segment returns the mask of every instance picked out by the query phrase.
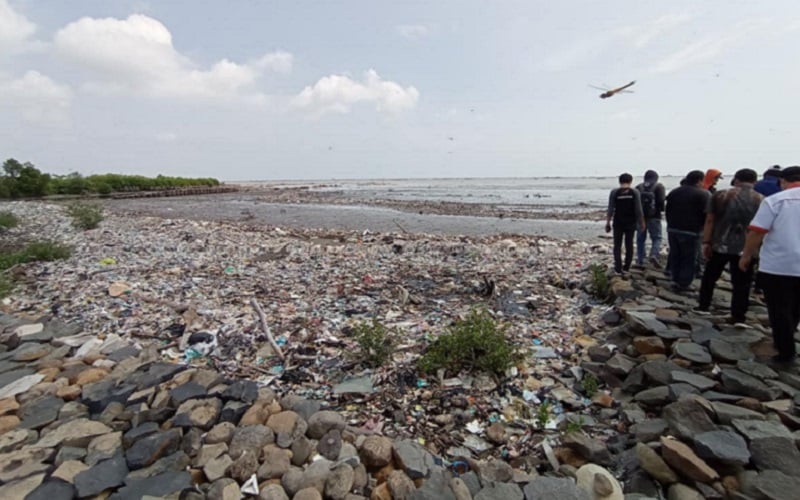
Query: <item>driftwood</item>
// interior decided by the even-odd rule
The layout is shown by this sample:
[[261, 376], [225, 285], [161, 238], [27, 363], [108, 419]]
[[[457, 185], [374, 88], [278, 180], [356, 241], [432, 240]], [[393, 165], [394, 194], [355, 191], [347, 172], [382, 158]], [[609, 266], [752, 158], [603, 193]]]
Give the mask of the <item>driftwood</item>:
[[262, 330], [267, 337], [270, 344], [275, 352], [282, 361], [285, 361], [285, 356], [275, 340], [267, 323], [265, 314], [258, 302], [255, 298], [251, 298], [250, 304], [258, 314]]

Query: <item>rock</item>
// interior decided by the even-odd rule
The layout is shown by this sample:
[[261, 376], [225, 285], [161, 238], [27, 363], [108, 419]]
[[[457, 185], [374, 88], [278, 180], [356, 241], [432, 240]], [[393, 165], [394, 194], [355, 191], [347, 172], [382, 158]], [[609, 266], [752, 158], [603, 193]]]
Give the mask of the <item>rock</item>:
[[641, 355], [654, 354], [666, 354], [666, 348], [663, 340], [656, 336], [641, 336], [633, 338], [633, 346]]
[[661, 437], [662, 451], [663, 460], [672, 467], [678, 470], [688, 478], [701, 482], [709, 483], [720, 478], [718, 473], [710, 467], [701, 459], [686, 445], [674, 439]]
[[221, 456], [228, 451], [228, 446], [222, 443], [211, 445], [206, 445], [202, 446], [194, 458], [192, 463], [194, 467], [202, 468], [211, 460]]
[[15, 415], [8, 415], [0, 417], [0, 435], [4, 434], [9, 431], [18, 427], [20, 423], [20, 419]]
[[591, 438], [582, 432], [573, 432], [566, 435], [562, 440], [562, 445], [572, 449], [591, 462], [605, 465], [610, 463], [611, 459], [607, 446], [605, 444]]
[[55, 421], [58, 417], [59, 412], [65, 403], [63, 399], [53, 396], [46, 396], [30, 403], [24, 404], [18, 412], [18, 416], [21, 420], [20, 427], [31, 429], [39, 429]]
[[638, 333], [649, 335], [653, 335], [662, 330], [666, 330], [667, 326], [656, 318], [655, 314], [646, 312], [624, 311], [627, 320], [632, 330]]
[[259, 455], [256, 455], [248, 450], [239, 456], [230, 467], [227, 474], [238, 482], [243, 483], [247, 481], [259, 468]]
[[392, 458], [392, 441], [386, 437], [373, 435], [365, 438], [360, 450], [360, 456], [366, 467], [370, 469], [375, 469], [380, 468], [390, 463]]
[[126, 481], [126, 486], [120, 489], [110, 497], [110, 500], [137, 500], [149, 497], [167, 497], [186, 489], [192, 487], [192, 479], [190, 473], [185, 471], [176, 471], [172, 472], [166, 472], [149, 478]]
[[673, 382], [682, 383], [687, 383], [702, 391], [709, 390], [716, 386], [716, 381], [700, 375], [689, 372], [677, 371], [671, 373]]
[[473, 500], [473, 496], [465, 482], [462, 478], [458, 477], [453, 477], [450, 482], [450, 487], [453, 492], [455, 496], [456, 500]]
[[750, 460], [750, 454], [745, 441], [740, 435], [727, 431], [720, 430], [700, 433], [694, 436], [694, 441], [695, 449], [699, 457], [704, 459], [713, 460], [730, 465], [746, 465]]
[[[351, 490], [354, 482], [354, 470], [349, 464], [341, 464], [333, 469], [325, 482], [324, 493], [325, 498], [333, 500], [343, 500]], [[391, 474], [389, 480], [391, 489]], [[400, 498], [398, 495], [393, 498]]]
[[656, 441], [667, 432], [669, 426], [666, 420], [659, 418], [654, 419], [649, 419], [631, 426], [629, 430], [635, 435], [637, 441], [641, 443]]
[[781, 395], [774, 390], [767, 386], [762, 382], [754, 377], [735, 369], [723, 369], [721, 375], [721, 380], [723, 388], [727, 391], [736, 394], [753, 397], [761, 401], [776, 399]]
[[170, 399], [174, 406], [179, 406], [185, 402], [192, 399], [197, 399], [205, 397], [207, 394], [207, 388], [195, 382], [188, 382], [169, 391]]
[[676, 342], [673, 346], [673, 352], [677, 355], [694, 363], [701, 364], [706, 364], [711, 363], [712, 359], [711, 355], [706, 348], [698, 344], [691, 342]]
[[324, 457], [332, 461], [337, 459], [342, 448], [342, 440], [340, 430], [332, 429], [321, 437], [317, 445], [317, 451]]
[[50, 466], [47, 462], [51, 459], [54, 454], [54, 449], [31, 448], [27, 447], [22, 449], [5, 453], [0, 456], [0, 482], [11, 482], [25, 477], [30, 475], [50, 471]]
[[313, 439], [320, 439], [329, 431], [333, 429], [340, 431], [344, 429], [346, 424], [345, 420], [339, 413], [331, 411], [318, 411], [311, 416], [308, 420], [308, 425], [307, 436]]
[[580, 500], [592, 500], [592, 498], [586, 491], [579, 489], [573, 480], [540, 476], [527, 484], [523, 489], [525, 499], [531, 500], [538, 499]]
[[476, 500], [524, 500], [524, 495], [518, 486], [514, 484], [504, 483], [487, 483], [473, 498]]
[[621, 353], [615, 353], [606, 363], [606, 367], [614, 374], [620, 376], [628, 376], [637, 365], [637, 361], [634, 359]]
[[792, 435], [786, 427], [777, 422], [753, 420], [732, 420], [732, 426], [750, 442], [759, 439], [773, 437], [792, 439]]
[[505, 427], [502, 422], [497, 421], [490, 425], [486, 430], [486, 433], [488, 440], [496, 444], [502, 444], [506, 442], [506, 432]]
[[244, 450], [250, 450], [254, 455], [258, 456], [263, 447], [274, 442], [274, 435], [271, 429], [263, 425], [250, 425], [242, 427], [238, 427], [234, 432], [229, 449], [229, 454], [233, 457], [237, 458]]
[[161, 457], [173, 453], [179, 449], [182, 435], [179, 429], [171, 429], [168, 431], [147, 436], [136, 441], [127, 451], [125, 455], [128, 467], [133, 470], [148, 466], [152, 464]]
[[266, 425], [273, 430], [274, 434], [282, 433], [290, 435], [293, 435], [299, 419], [299, 415], [293, 411], [283, 411], [270, 416], [268, 417]]
[[664, 408], [662, 416], [667, 422], [671, 431], [677, 436], [682, 439], [691, 439], [697, 434], [715, 430], [716, 426], [711, 420], [703, 406], [697, 401], [690, 399], [684, 399], [668, 405]]
[[276, 484], [267, 484], [260, 492], [258, 498], [260, 500], [290, 500], [289, 496], [285, 492], [281, 486]]
[[309, 487], [300, 490], [294, 495], [292, 500], [322, 500], [322, 495], [317, 489]]
[[155, 422], [146, 422], [131, 429], [123, 435], [122, 441], [125, 448], [130, 448], [134, 442], [142, 438], [155, 434], [160, 431], [159, 425]]
[[42, 483], [32, 491], [25, 497], [25, 500], [72, 500], [75, 495], [75, 489], [73, 485], [62, 481], [54, 480], [50, 480]]
[[676, 483], [671, 485], [668, 492], [667, 500], [705, 500], [704, 496], [696, 490], [688, 486], [681, 483]]
[[484, 484], [488, 482], [510, 482], [513, 476], [513, 470], [508, 463], [500, 460], [490, 459], [489, 461], [480, 464], [479, 476]]
[[439, 470], [433, 470], [429, 478], [424, 482], [420, 488], [416, 490], [411, 498], [413, 500], [455, 500], [455, 496], [449, 486], [449, 477], [447, 477]]
[[637, 443], [635, 447], [635, 453], [640, 465], [648, 474], [661, 483], [665, 485], [671, 484], [677, 482], [678, 478], [676, 474], [658, 454], [658, 453], [644, 443]]
[[205, 436], [204, 440], [205, 444], [230, 443], [234, 433], [236, 426], [230, 422], [221, 422], [213, 427]]
[[777, 470], [785, 474], [795, 476], [800, 470], [800, 453], [793, 439], [782, 437], [765, 437], [754, 439], [750, 444], [750, 452], [752, 455], [752, 461], [759, 470]]
[[92, 467], [75, 475], [74, 482], [78, 497], [86, 497], [98, 494], [110, 488], [114, 488], [122, 485], [129, 471], [124, 456], [120, 453], [112, 458], [99, 463]]
[[218, 398], [209, 398], [207, 399], [192, 399], [185, 402], [176, 410], [176, 415], [173, 420], [173, 425], [184, 427], [197, 427], [203, 430], [208, 430], [215, 424], [220, 412], [222, 403]]
[[[29, 374], [16, 379], [1, 386], [0, 387], [0, 399], [16, 396], [17, 395], [28, 391], [44, 379], [44, 375], [40, 374]], [[17, 371], [21, 373], [26, 373], [22, 369]], [[13, 375], [15, 371], [10, 374]]]
[[125, 403], [129, 397], [136, 389], [136, 385], [128, 383], [116, 385], [114, 380], [109, 378], [96, 382], [82, 386], [81, 398], [81, 402], [86, 405], [91, 413], [100, 413], [113, 402]]
[[207, 500], [240, 500], [242, 497], [240, 487], [233, 479], [227, 478], [222, 478], [213, 482], [206, 496]]
[[55, 478], [60, 479], [69, 483], [73, 483], [76, 475], [90, 468], [91, 467], [78, 460], [68, 460], [64, 462], [53, 472], [52, 477]]
[[24, 499], [40, 485], [44, 479], [45, 475], [43, 474], [36, 474], [23, 479], [5, 484], [0, 487], [0, 498], [7, 499]]
[[326, 482], [331, 473], [331, 462], [325, 459], [320, 459], [313, 462], [303, 471], [299, 484], [299, 489], [301, 490], [305, 488], [314, 488], [320, 493], [324, 492]]
[[93, 421], [85, 418], [79, 418], [74, 420], [64, 423], [46, 435], [32, 446], [40, 448], [45, 448], [54, 447], [62, 444], [68, 446], [80, 446], [84, 447], [88, 445], [91, 439], [99, 435], [111, 433], [112, 429], [100, 422]]
[[280, 479], [290, 468], [290, 453], [284, 450], [274, 446], [266, 446], [263, 451], [263, 463], [257, 472], [258, 480]]
[[660, 407], [673, 400], [668, 386], [659, 386], [637, 392], [633, 399], [635, 401], [647, 406], [654, 407]]
[[246, 403], [254, 403], [258, 397], [258, 385], [256, 382], [249, 380], [238, 380], [232, 384], [221, 394], [224, 401], [237, 400]]
[[749, 360], [753, 358], [753, 354], [750, 350], [747, 344], [729, 342], [721, 339], [712, 339], [709, 343], [709, 350], [714, 358], [726, 362], [736, 362], [740, 360]]
[[766, 418], [763, 414], [734, 405], [722, 402], [710, 402], [712, 407], [720, 424], [730, 425], [733, 420], [763, 420]]
[[577, 486], [587, 492], [593, 500], [624, 500], [624, 496], [620, 484], [608, 470], [594, 464], [587, 464], [578, 469], [577, 474]]
[[300, 436], [292, 442], [291, 449], [292, 456], [291, 459], [292, 464], [298, 466], [305, 464], [310, 456], [312, 449], [312, 443], [304, 436]]
[[181, 450], [170, 455], [163, 457], [150, 466], [131, 472], [126, 478], [126, 483], [130, 483], [131, 480], [135, 480], [149, 478], [168, 472], [175, 472], [183, 470], [187, 470], [191, 463], [191, 459]]
[[[111, 458], [122, 448], [122, 432], [115, 432], [95, 437], [89, 444], [87, 450], [82, 450], [86, 456], [85, 462], [89, 465], [94, 465], [101, 461]], [[62, 451], [68, 447], [62, 447]]]
[[203, 472], [208, 480], [210, 482], [214, 482], [221, 478], [225, 477], [234, 461], [229, 455], [225, 454], [215, 458], [208, 460], [203, 468]]
[[641, 366], [647, 378], [659, 385], [668, 385], [672, 379], [672, 373], [675, 371], [689, 371], [670, 361], [662, 360], [645, 361]]

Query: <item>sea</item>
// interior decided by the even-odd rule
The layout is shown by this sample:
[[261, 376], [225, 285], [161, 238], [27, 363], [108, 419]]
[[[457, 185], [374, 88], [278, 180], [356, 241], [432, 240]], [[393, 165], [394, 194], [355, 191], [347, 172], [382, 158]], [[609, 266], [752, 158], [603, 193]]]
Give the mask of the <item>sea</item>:
[[[539, 208], [551, 208], [557, 211], [578, 209], [583, 210], [607, 207], [609, 191], [618, 185], [618, 177], [539, 177], [535, 178], [457, 178], [401, 179], [333, 180], [299, 181], [265, 181], [257, 183], [275, 186], [307, 186], [311, 189], [323, 191], [337, 191], [350, 198], [357, 199], [390, 199], [408, 201], [444, 201], [522, 207], [526, 205]], [[679, 185], [680, 176], [667, 176], [659, 180], [668, 190]], [[643, 179], [635, 179], [634, 184], [640, 183]]]

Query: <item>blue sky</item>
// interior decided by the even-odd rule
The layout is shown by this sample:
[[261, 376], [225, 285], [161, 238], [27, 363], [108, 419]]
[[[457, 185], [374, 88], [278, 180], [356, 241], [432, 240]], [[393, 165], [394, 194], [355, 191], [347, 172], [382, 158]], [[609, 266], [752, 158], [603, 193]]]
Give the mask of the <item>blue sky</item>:
[[[44, 170], [63, 174], [71, 171], [212, 176], [227, 180], [432, 177], [597, 176], [656, 169], [663, 174], [680, 175], [691, 169], [719, 168], [724, 171], [796, 163], [800, 37], [800, 3], [787, 1], [619, 2], [335, 1], [246, 1], [0, 0], [0, 156], [32, 162]], [[620, 85], [635, 79], [634, 92], [602, 101], [589, 85]]]

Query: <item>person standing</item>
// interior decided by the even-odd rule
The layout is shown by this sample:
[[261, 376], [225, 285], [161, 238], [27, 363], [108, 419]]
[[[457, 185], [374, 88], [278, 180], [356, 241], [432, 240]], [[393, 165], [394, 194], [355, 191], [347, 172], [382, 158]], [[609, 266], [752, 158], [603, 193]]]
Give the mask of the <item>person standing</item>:
[[703, 171], [695, 170], [688, 173], [684, 184], [670, 191], [666, 198], [666, 217], [669, 248], [668, 267], [672, 280], [672, 288], [676, 291], [686, 291], [695, 277], [699, 238], [705, 224], [705, 212], [711, 193], [702, 187], [704, 176]]
[[740, 270], [738, 266], [739, 258], [743, 250], [748, 226], [759, 208], [763, 196], [754, 190], [754, 185], [757, 180], [757, 173], [750, 169], [741, 169], [735, 173], [732, 188], [714, 193], [709, 202], [704, 227], [702, 250], [706, 263], [702, 278], [697, 311], [709, 311], [715, 286], [725, 267], [729, 266], [733, 290], [730, 307], [732, 323], [744, 323], [748, 306], [754, 266], [750, 265], [746, 270]]
[[716, 169], [708, 169], [705, 174], [702, 187], [707, 190], [713, 194], [716, 190], [716, 186], [718, 181], [722, 179], [722, 174], [720, 170]]
[[780, 182], [781, 173], [780, 166], [775, 165], [764, 172], [762, 179], [756, 183], [754, 189], [759, 193], [766, 197], [781, 191]]
[[760, 248], [759, 278], [764, 290], [770, 324], [772, 329], [774, 345], [778, 352], [773, 361], [783, 364], [791, 363], [796, 359], [795, 333], [800, 322], [800, 166], [793, 166], [781, 170], [781, 192], [774, 194], [763, 199], [754, 218], [749, 226], [743, 253], [739, 261], [739, 269], [743, 271], [749, 268]]
[[[633, 238], [638, 226], [640, 230], [644, 229], [644, 220], [639, 192], [631, 187], [633, 177], [627, 173], [619, 175], [619, 187], [610, 191], [605, 232], [611, 232], [613, 219], [613, 241], [614, 271], [619, 274], [629, 271], [633, 258]], [[625, 261], [623, 266], [621, 254], [621, 246], [624, 238], [625, 246]]]
[[645, 229], [637, 232], [637, 265], [644, 265], [646, 254], [646, 245], [648, 232], [651, 240], [650, 263], [656, 268], [661, 268], [659, 257], [662, 239], [662, 215], [665, 205], [665, 190], [664, 185], [658, 182], [659, 176], [655, 170], [648, 170], [644, 176], [644, 182], [636, 186], [636, 190], [639, 191], [645, 223]]

